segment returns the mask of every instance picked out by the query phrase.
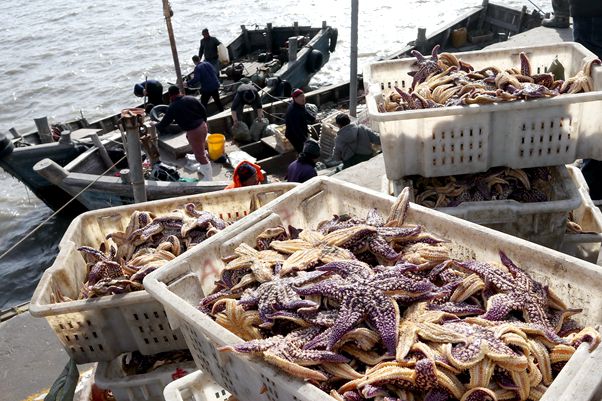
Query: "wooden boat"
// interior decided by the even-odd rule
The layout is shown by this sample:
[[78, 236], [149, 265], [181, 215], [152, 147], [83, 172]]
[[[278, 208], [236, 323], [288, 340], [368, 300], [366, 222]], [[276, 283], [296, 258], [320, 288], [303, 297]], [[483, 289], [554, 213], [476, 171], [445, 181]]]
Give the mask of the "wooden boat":
[[[279, 96], [289, 96], [291, 87], [305, 87], [313, 76], [329, 61], [330, 53], [336, 49], [337, 30], [323, 23], [322, 27], [299, 26], [296, 22], [292, 26], [274, 27], [270, 24], [263, 28], [247, 29], [243, 26], [241, 34], [229, 43], [227, 47], [232, 64], [222, 70], [223, 88], [220, 94], [223, 105], [230, 103], [236, 88], [235, 82], [246, 77], [261, 88], [262, 102], [271, 101]], [[33, 193], [55, 211], [72, 197], [63, 191], [57, 191], [56, 187], [33, 171], [33, 166], [41, 160], [48, 158], [63, 166], [94, 145], [88, 137], [93, 134], [102, 135], [114, 131], [120, 116], [116, 114], [90, 122], [84, 118], [62, 124], [66, 130], [71, 131], [73, 141], [44, 143], [37, 131], [21, 135], [13, 131], [14, 138], [9, 140], [0, 133], [0, 159], [0, 166], [31, 189]], [[242, 75], [233, 74], [233, 64], [242, 66]], [[209, 114], [218, 111], [211, 99], [208, 109]], [[295, 46], [289, 46], [289, 39], [298, 45], [298, 51], [294, 51]]]
[[[458, 19], [427, 37], [420, 31], [416, 41], [412, 42], [400, 51], [391, 55], [386, 59], [408, 57], [411, 50], [417, 49], [427, 54], [438, 43], [444, 51], [464, 51], [482, 48], [493, 43], [505, 40], [512, 34], [523, 32], [541, 24], [542, 16], [536, 12], [528, 13], [526, 9], [516, 10], [503, 6], [484, 2], [482, 6]], [[117, 179], [112, 179], [114, 186], [108, 186], [100, 183], [109, 179], [98, 177], [104, 168], [93, 150], [68, 167], [65, 172], [59, 174], [65, 175], [58, 185], [72, 193], [77, 193], [87, 185], [91, 185], [88, 191], [94, 191], [96, 197], [95, 204], [89, 203], [86, 207], [99, 207], [120, 204], [114, 195], [119, 193], [120, 201], [127, 203], [132, 202], [131, 187]], [[258, 161], [274, 180], [281, 179], [287, 165], [296, 157], [293, 152], [279, 153], [275, 150], [274, 141], [264, 137], [261, 141], [240, 147], [252, 155], [259, 154]], [[307, 102], [312, 103], [323, 109], [331, 109], [339, 107], [347, 102], [350, 94], [350, 82], [343, 82], [306, 93]], [[222, 188], [215, 188], [227, 183], [197, 183], [193, 185], [189, 183], [163, 183], [151, 182], [147, 180], [148, 196], [153, 199], [183, 195], [185, 191], [205, 192]], [[178, 134], [174, 136], [159, 138], [161, 153], [174, 163], [182, 159], [183, 155], [191, 151], [184, 134]], [[208, 118], [209, 131], [228, 134], [232, 124], [229, 110]], [[264, 104], [263, 108], [274, 123], [278, 116], [283, 116], [291, 99]], [[472, 38], [472, 42], [467, 41], [459, 46], [452, 33], [458, 29], [466, 30], [468, 38]], [[248, 109], [244, 114], [244, 119], [250, 124], [254, 113]], [[95, 163], [84, 162], [85, 157], [96, 159]], [[362, 98], [361, 89], [357, 97]], [[84, 199], [86, 195], [82, 194], [79, 199]], [[92, 164], [96, 164], [96, 168], [90, 168]], [[362, 88], [361, 80], [357, 87]], [[84, 165], [87, 171], [83, 173]]]

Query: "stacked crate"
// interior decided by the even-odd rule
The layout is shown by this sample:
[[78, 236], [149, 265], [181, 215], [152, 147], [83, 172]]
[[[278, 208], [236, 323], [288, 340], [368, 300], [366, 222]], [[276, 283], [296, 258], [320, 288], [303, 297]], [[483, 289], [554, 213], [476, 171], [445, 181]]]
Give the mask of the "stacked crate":
[[[580, 197], [577, 189], [563, 166], [580, 158], [602, 158], [602, 149], [599, 132], [602, 118], [599, 112], [602, 106], [602, 66], [591, 69], [594, 91], [526, 101], [505, 102], [482, 105], [458, 106], [390, 112], [379, 112], [379, 105], [383, 100], [383, 95], [395, 87], [408, 88], [413, 80], [408, 74], [412, 69], [415, 58], [372, 63], [364, 70], [364, 82], [368, 90], [367, 101], [371, 125], [380, 132], [386, 173], [394, 193], [399, 193], [407, 176], [435, 177], [486, 172], [491, 167], [504, 166], [517, 169], [536, 167], [554, 167], [562, 178], [554, 184], [564, 187], [563, 195], [544, 204], [519, 204], [513, 201], [496, 201], [464, 203], [456, 208], [445, 208], [445, 212], [557, 249], [562, 245], [568, 213], [580, 205]], [[455, 54], [458, 58], [478, 68], [493, 66], [503, 69], [517, 67], [519, 52], [525, 52], [530, 59], [532, 71], [544, 72], [556, 56], [564, 66], [566, 77], [574, 76], [583, 66], [585, 61], [596, 57], [580, 44], [567, 42], [559, 44], [468, 52]]]

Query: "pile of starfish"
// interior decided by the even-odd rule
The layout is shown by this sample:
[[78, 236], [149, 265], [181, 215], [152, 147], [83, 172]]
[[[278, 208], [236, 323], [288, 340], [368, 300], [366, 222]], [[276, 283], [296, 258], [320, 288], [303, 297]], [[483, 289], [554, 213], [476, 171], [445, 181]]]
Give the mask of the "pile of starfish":
[[522, 203], [544, 202], [550, 199], [552, 176], [550, 168], [542, 167], [523, 169], [515, 169], [504, 167], [494, 167], [483, 173], [438, 177], [423, 177], [419, 176], [407, 177], [412, 180], [415, 203], [431, 208], [448, 207], [454, 207], [466, 202], [497, 200], [515, 200]]
[[430, 59], [416, 50], [411, 53], [416, 59], [413, 65], [414, 70], [409, 73], [413, 78], [410, 88], [400, 88], [395, 86], [393, 91], [384, 94], [379, 107], [380, 112], [388, 112], [476, 104], [485, 104], [553, 97], [563, 94], [573, 94], [593, 91], [592, 68], [602, 63], [598, 58], [588, 59], [575, 75], [565, 80], [563, 76], [556, 76], [551, 72], [536, 73], [524, 51], [520, 53], [520, 67], [504, 69], [489, 65], [478, 70], [474, 67], [458, 58], [452, 53], [439, 53], [439, 44], [433, 48]]
[[221, 351], [257, 355], [288, 373], [311, 382], [338, 400], [438, 401], [515, 400], [539, 399], [581, 343], [593, 350], [600, 341], [600, 334], [591, 327], [581, 327], [573, 318], [580, 310], [570, 308], [549, 288], [534, 280], [500, 250], [500, 261], [490, 262], [452, 258], [453, 245], [416, 225], [405, 224], [409, 194], [406, 187], [385, 219], [372, 209], [364, 219], [348, 215], [338, 215], [312, 229], [275, 227], [263, 232], [254, 245], [242, 244], [227, 258], [213, 292], [201, 300], [198, 308], [243, 340], [238, 344], [222, 347]]
[[[79, 295], [80, 300], [108, 295], [121, 294], [144, 289], [142, 282], [144, 277], [224, 228], [228, 224], [210, 212], [197, 210], [195, 204], [189, 202], [182, 209], [173, 211], [168, 214], [157, 216], [147, 211], [137, 211], [133, 212], [125, 229], [108, 233], [105, 240], [96, 247], [82, 246], [78, 248], [86, 263], [86, 278]], [[54, 297], [57, 302], [64, 302], [72, 300], [55, 288]]]

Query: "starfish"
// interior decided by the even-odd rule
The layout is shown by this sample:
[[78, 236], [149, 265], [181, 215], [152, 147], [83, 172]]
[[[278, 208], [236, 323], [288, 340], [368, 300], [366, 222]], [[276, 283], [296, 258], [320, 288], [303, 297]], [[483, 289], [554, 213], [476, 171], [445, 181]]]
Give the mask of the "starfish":
[[265, 282], [255, 289], [247, 289], [242, 295], [238, 303], [246, 307], [250, 307], [257, 306], [262, 323], [259, 327], [268, 328], [273, 325], [273, 319], [270, 319], [270, 315], [280, 310], [306, 308], [317, 308], [318, 304], [309, 300], [302, 300], [293, 286], [303, 285], [320, 277], [325, 273], [320, 271], [313, 271], [311, 272], [299, 272], [297, 276], [293, 276], [284, 278], [276, 276], [270, 281]]
[[204, 231], [208, 231], [212, 228], [216, 230], [223, 230], [227, 226], [226, 222], [212, 213], [207, 211], [197, 211], [195, 206], [193, 203], [189, 203], [184, 206], [184, 208], [186, 215], [192, 218], [184, 218], [181, 230], [181, 236], [184, 237], [188, 236], [191, 231], [195, 229]]
[[441, 325], [437, 325], [430, 323], [423, 323], [420, 335], [428, 340], [447, 343], [444, 347], [444, 354], [453, 366], [459, 369], [468, 369], [487, 357], [506, 369], [513, 370], [527, 369], [527, 357], [514, 351], [496, 336], [496, 332], [489, 328], [464, 322], [447, 322]]
[[299, 235], [299, 239], [283, 241], [275, 241], [271, 242], [270, 246], [277, 251], [286, 254], [291, 254], [283, 264], [282, 268], [279, 273], [281, 277], [297, 270], [305, 270], [321, 262], [327, 263], [339, 260], [355, 259], [354, 254], [350, 250], [344, 249], [353, 246], [358, 242], [362, 242], [364, 237], [375, 232], [375, 230], [368, 226], [360, 225], [349, 228], [340, 230], [330, 233], [325, 236], [317, 231], [304, 230]]
[[404, 389], [422, 391], [427, 391], [433, 389], [441, 388], [452, 394], [455, 398], [460, 399], [464, 391], [464, 386], [455, 376], [442, 369], [437, 368], [434, 361], [425, 358], [418, 361], [413, 368], [409, 368], [398, 363], [382, 363], [367, 371], [366, 376], [363, 378], [351, 381], [341, 387], [338, 392], [343, 392], [355, 389], [362, 389], [369, 385], [379, 387], [390, 385]]
[[412, 71], [408, 74], [413, 77], [411, 88], [413, 89], [418, 84], [426, 80], [427, 77], [433, 73], [438, 73], [442, 71], [441, 67], [438, 64], [438, 53], [440, 46], [436, 45], [432, 50], [430, 59], [426, 59], [426, 58], [422, 53], [417, 50], [412, 50], [411, 52], [412, 56], [416, 57], [416, 62], [412, 65], [417, 67], [417, 71]]
[[269, 249], [269, 247], [272, 241], [277, 240], [284, 241], [290, 239], [290, 238], [284, 227], [280, 226], [276, 227], [267, 229], [257, 236], [256, 241], [256, 248], [261, 251]]
[[116, 253], [115, 249], [113, 247], [108, 255], [101, 251], [87, 246], [82, 246], [77, 249], [82, 253], [87, 263], [89, 270], [87, 276], [87, 285], [92, 286], [101, 280], [106, 279], [117, 279], [124, 276], [124, 275], [121, 265], [114, 260]]
[[261, 322], [258, 311], [247, 311], [233, 299], [220, 299], [214, 305], [214, 309], [219, 307], [223, 304], [225, 307], [224, 311], [215, 315], [216, 322], [244, 340], [248, 341], [255, 339], [261, 339], [262, 337], [258, 327]]
[[477, 274], [482, 278], [486, 285], [491, 285], [501, 292], [490, 297], [487, 301], [486, 312], [482, 317], [491, 320], [502, 320], [513, 310], [521, 310], [526, 322], [539, 324], [547, 328], [553, 329], [546, 312], [549, 306], [547, 291], [543, 285], [533, 279], [525, 272], [514, 264], [501, 250], [500, 255], [503, 264], [508, 268], [508, 272], [489, 264], [475, 261], [460, 262], [458, 265], [465, 269]]
[[406, 309], [400, 324], [398, 328], [399, 332], [399, 338], [396, 349], [396, 359], [401, 362], [410, 351], [411, 347], [418, 341], [418, 334], [420, 330], [419, 324], [424, 323], [439, 323], [445, 319], [458, 319], [453, 315], [439, 311], [434, 311], [428, 310], [428, 304], [425, 302], [419, 302], [412, 305]]
[[117, 259], [129, 260], [134, 252], [135, 248], [132, 242], [128, 240], [131, 237], [132, 233], [148, 225], [156, 217], [151, 213], [143, 211], [134, 211], [130, 217], [129, 223], [124, 231], [118, 231], [108, 234], [105, 238], [113, 240], [118, 247], [117, 256], [116, 254]]
[[575, 76], [568, 79], [563, 83], [560, 89], [560, 93], [565, 93], [572, 94], [582, 92], [588, 92], [594, 90], [592, 75], [592, 69], [594, 65], [600, 65], [601, 61], [597, 58], [588, 61], [584, 66]]
[[375, 272], [367, 264], [358, 261], [332, 262], [315, 269], [321, 272], [329, 271], [338, 275], [307, 287], [298, 288], [297, 292], [302, 295], [322, 295], [340, 302], [340, 309], [339, 316], [335, 324], [331, 329], [317, 337], [305, 346], [309, 347], [320, 342], [324, 337], [328, 336], [326, 349], [331, 350], [345, 333], [349, 331], [360, 322], [366, 320], [371, 324], [380, 335], [389, 355], [394, 355], [398, 338], [399, 310], [397, 304], [391, 296], [395, 294], [416, 296], [426, 292], [432, 292], [437, 287], [427, 280], [415, 281], [404, 276], [395, 267]]
[[219, 348], [220, 351], [233, 351], [241, 353], [261, 353], [266, 361], [279, 367], [291, 375], [305, 379], [312, 379], [318, 381], [323, 381], [328, 379], [323, 373], [304, 367], [324, 363], [347, 363], [349, 359], [334, 352], [321, 350], [311, 350], [303, 349], [303, 346], [320, 332], [320, 328], [313, 327], [294, 331], [285, 336], [278, 335], [265, 339], [252, 340], [244, 343], [231, 346], [227, 346]]
[[234, 251], [238, 258], [231, 261], [223, 268], [227, 271], [230, 270], [251, 269], [251, 273], [243, 277], [238, 284], [232, 287], [232, 291], [255, 282], [263, 283], [272, 280], [274, 276], [273, 266], [284, 263], [285, 259], [280, 253], [270, 250], [257, 251], [245, 243], [241, 243]]

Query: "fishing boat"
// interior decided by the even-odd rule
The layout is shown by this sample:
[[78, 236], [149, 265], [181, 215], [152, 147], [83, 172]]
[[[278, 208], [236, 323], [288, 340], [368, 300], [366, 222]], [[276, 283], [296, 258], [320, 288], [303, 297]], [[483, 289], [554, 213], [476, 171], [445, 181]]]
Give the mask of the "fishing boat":
[[[408, 44], [405, 48], [386, 57], [388, 59], [409, 57], [412, 50], [418, 50], [424, 53], [428, 52], [436, 45], [441, 46], [442, 51], [455, 52], [479, 49], [491, 44], [506, 40], [511, 36], [541, 25], [542, 15], [536, 11], [529, 13], [526, 8], [518, 10], [495, 4], [491, 4], [485, 1], [481, 7], [457, 19], [450, 24], [428, 36], [420, 29], [416, 40]], [[54, 174], [54, 181], [64, 190], [74, 195], [87, 188], [78, 198], [89, 208], [107, 207], [134, 202], [131, 185], [115, 177], [101, 177], [102, 172], [106, 169], [98, 152], [93, 149], [76, 159], [61, 171], [52, 172], [45, 163], [38, 165], [38, 172], [49, 175]], [[267, 137], [253, 143], [241, 146], [229, 140], [225, 153], [241, 151], [246, 153], [261, 165], [271, 179], [276, 181], [283, 179], [287, 166], [296, 156], [295, 152], [278, 150], [273, 137]], [[194, 183], [186, 182], [158, 182], [146, 179], [148, 200], [184, 195], [188, 193], [199, 193], [221, 189], [229, 182], [220, 178], [229, 179], [233, 166], [225, 164], [218, 165], [214, 164], [214, 178], [219, 181]], [[328, 110], [344, 108], [350, 96], [350, 82], [344, 82], [306, 93], [306, 102], [314, 104], [326, 115]], [[159, 138], [159, 147], [161, 151], [161, 160], [168, 162], [182, 170], [186, 164], [185, 155], [190, 152], [190, 147], [184, 133]], [[229, 135], [232, 125], [231, 115], [228, 110], [208, 118], [209, 132]], [[290, 102], [290, 98], [286, 100], [279, 100], [262, 105], [264, 110], [273, 123], [279, 123]], [[251, 124], [254, 114], [250, 109], [244, 112], [244, 121]], [[357, 97], [362, 98], [362, 89]], [[361, 77], [358, 86], [362, 88]], [[86, 198], [94, 198], [88, 202]]]
[[[223, 84], [220, 93], [222, 104], [226, 105], [231, 102], [236, 89], [236, 83], [243, 78], [247, 78], [260, 88], [262, 103], [290, 95], [291, 88], [305, 87], [311, 79], [328, 61], [331, 53], [335, 50], [337, 41], [337, 30], [324, 22], [321, 27], [301, 26], [296, 22], [292, 26], [274, 27], [271, 23], [262, 28], [248, 29], [243, 25], [241, 34], [226, 46], [231, 64], [223, 68], [220, 73]], [[46, 121], [38, 131], [20, 135], [15, 130], [11, 131], [13, 138], [0, 134], [0, 167], [29, 187], [33, 193], [55, 211], [65, 204], [72, 196], [60, 190], [32, 170], [33, 166], [42, 159], [49, 158], [62, 167], [95, 145], [90, 136], [102, 136], [114, 131], [120, 115], [115, 114], [90, 122], [83, 118], [59, 125], [66, 134], [62, 141], [55, 141], [48, 135], [52, 130]], [[212, 100], [208, 106], [208, 115], [218, 111]], [[76, 212], [84, 210], [76, 200], [71, 206]]]

